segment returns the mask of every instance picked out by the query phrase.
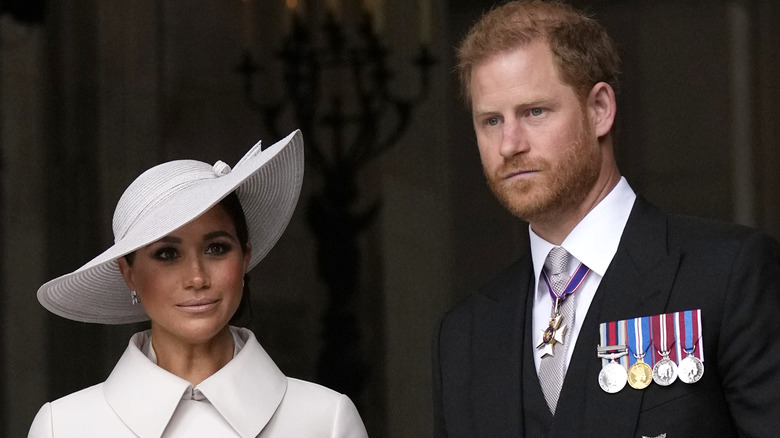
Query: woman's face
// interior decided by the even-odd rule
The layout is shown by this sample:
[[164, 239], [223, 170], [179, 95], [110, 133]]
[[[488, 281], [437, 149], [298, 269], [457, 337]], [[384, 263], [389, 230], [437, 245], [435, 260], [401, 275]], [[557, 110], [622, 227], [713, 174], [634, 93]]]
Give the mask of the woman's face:
[[184, 343], [193, 344], [207, 342], [225, 328], [241, 302], [244, 275], [250, 259], [250, 251], [243, 251], [231, 219], [221, 205], [217, 205], [195, 220], [153, 243], [136, 251], [131, 266], [124, 257], [119, 259], [119, 267], [128, 286], [137, 292], [145, 311], [151, 319], [154, 336], [171, 337]]

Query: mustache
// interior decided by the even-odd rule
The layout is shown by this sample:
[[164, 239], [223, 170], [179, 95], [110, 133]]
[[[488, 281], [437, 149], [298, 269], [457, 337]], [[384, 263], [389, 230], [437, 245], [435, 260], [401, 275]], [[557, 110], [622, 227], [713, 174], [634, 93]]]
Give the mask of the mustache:
[[494, 176], [498, 178], [504, 178], [511, 175], [526, 171], [536, 171], [544, 169], [548, 167], [546, 161], [539, 159], [534, 159], [526, 157], [521, 157], [515, 156], [505, 160], [496, 170], [496, 174]]

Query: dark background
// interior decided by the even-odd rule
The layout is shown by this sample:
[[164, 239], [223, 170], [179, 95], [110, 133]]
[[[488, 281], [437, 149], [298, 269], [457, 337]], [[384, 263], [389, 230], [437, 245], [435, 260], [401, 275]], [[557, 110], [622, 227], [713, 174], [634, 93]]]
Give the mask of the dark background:
[[[105, 379], [132, 333], [145, 325], [118, 327], [74, 323], [48, 314], [38, 305], [34, 291], [45, 281], [79, 267], [112, 243], [110, 217], [121, 192], [142, 170], [162, 161], [184, 157], [233, 163], [257, 140], [275, 141], [259, 115], [248, 106], [236, 66], [245, 47], [261, 62], [255, 98], [272, 102], [283, 88], [276, 52], [287, 29], [283, 2], [226, 0], [113, 2], [95, 0], [0, 1], [0, 328], [0, 436], [23, 436], [42, 403]], [[452, 67], [453, 47], [491, 1], [431, 1], [431, 50], [436, 58], [426, 99], [415, 106], [411, 121], [393, 148], [358, 172], [357, 212], [381, 202], [377, 216], [356, 240], [360, 252], [359, 293], [350, 306], [358, 321], [357, 351], [367, 368], [367, 380], [355, 398], [372, 437], [427, 436], [430, 429], [430, 334], [442, 312], [524, 251], [527, 227], [500, 208], [484, 184], [468, 112], [458, 99]], [[594, 13], [618, 42], [624, 62], [618, 114], [618, 153], [620, 167], [634, 189], [667, 210], [749, 224], [780, 237], [778, 128], [780, 8], [774, 0], [714, 1], [593, 1], [571, 2]], [[323, 189], [322, 173], [308, 167], [301, 202], [285, 235], [252, 275], [253, 331], [286, 374], [315, 381], [329, 296], [316, 267], [317, 242], [306, 220], [307, 201]], [[413, 60], [419, 46], [420, 0], [383, 1], [383, 40], [390, 46], [391, 90], [398, 96], [415, 97], [421, 85]], [[354, 22], [360, 2], [341, 1], [343, 22]], [[322, 21], [322, 5], [310, 1], [305, 15], [309, 23]], [[252, 39], [247, 37], [247, 16], [254, 19]], [[335, 77], [332, 83], [347, 87], [351, 80]], [[380, 119], [377, 130], [392, 123]], [[285, 133], [296, 126], [288, 119]]]

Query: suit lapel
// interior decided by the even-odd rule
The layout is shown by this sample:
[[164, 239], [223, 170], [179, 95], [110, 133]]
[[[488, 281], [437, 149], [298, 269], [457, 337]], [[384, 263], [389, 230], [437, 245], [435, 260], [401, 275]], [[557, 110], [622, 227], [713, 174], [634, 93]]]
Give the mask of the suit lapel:
[[527, 299], [526, 312], [525, 333], [522, 362], [522, 375], [524, 384], [522, 388], [523, 421], [524, 435], [529, 437], [544, 436], [549, 429], [553, 418], [548, 408], [534, 362], [535, 346], [540, 334], [533, 332], [533, 308], [534, 296], [532, 292]]
[[470, 390], [475, 414], [475, 423], [480, 437], [520, 436], [522, 430], [521, 379], [521, 366], [525, 325], [523, 321], [526, 312], [527, 294], [532, 281], [530, 257], [525, 256], [507, 271], [506, 275], [499, 277], [483, 294], [483, 299], [475, 309], [472, 351], [474, 362], [471, 367], [474, 377]]
[[599, 343], [598, 324], [605, 322], [663, 313], [679, 266], [681, 256], [679, 248], [668, 248], [666, 216], [643, 199], [637, 198], [628, 221], [616, 254], [602, 280], [584, 321], [563, 386], [561, 400], [553, 426], [551, 436], [597, 436], [607, 429], [614, 436], [632, 436], [638, 419], [644, 392], [627, 387], [615, 395], [606, 393], [598, 386], [598, 375], [601, 369], [601, 360], [596, 357], [596, 347]]

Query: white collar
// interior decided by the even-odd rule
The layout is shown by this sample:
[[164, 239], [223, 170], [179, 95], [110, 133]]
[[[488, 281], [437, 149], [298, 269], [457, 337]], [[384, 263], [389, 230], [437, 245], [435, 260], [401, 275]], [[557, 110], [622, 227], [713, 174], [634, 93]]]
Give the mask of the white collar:
[[[157, 355], [152, 345], [152, 336], [150, 333], [148, 336], [144, 336], [142, 340], [142, 344], [140, 347], [141, 352], [151, 360], [154, 364], [158, 363]], [[233, 359], [238, 354], [245, 344], [245, 341], [241, 337], [239, 328], [229, 327], [234, 344]]]
[[[287, 388], [287, 379], [262, 348], [251, 331], [231, 327], [231, 331], [245, 344], [234, 358], [221, 369], [199, 384], [198, 388], [215, 408], [238, 433], [242, 437], [256, 437], [270, 420], [283, 398]], [[149, 335], [149, 331], [134, 334], [124, 353], [104, 385], [104, 392], [108, 403], [127, 426], [140, 437], [158, 437], [162, 435], [182, 397], [191, 387], [190, 383], [159, 367], [145, 356], [141, 348]]]
[[[576, 260], [570, 264], [570, 273], [577, 260], [586, 265], [595, 273], [603, 277], [617, 250], [618, 245], [635, 200], [636, 195], [623, 176], [618, 183], [602, 201], [597, 204], [575, 227], [564, 240], [561, 246], [569, 252]], [[534, 232], [529, 225], [530, 244], [535, 277], [537, 286], [546, 257], [549, 252], [555, 245], [543, 239]]]

